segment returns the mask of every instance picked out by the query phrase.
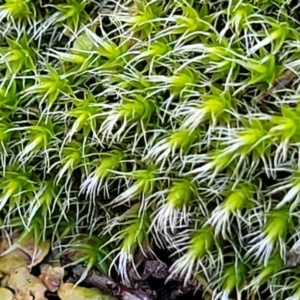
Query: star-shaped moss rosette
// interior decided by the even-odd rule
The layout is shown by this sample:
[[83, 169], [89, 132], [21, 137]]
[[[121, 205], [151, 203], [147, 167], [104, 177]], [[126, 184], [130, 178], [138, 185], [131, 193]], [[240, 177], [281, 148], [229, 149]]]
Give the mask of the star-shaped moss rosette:
[[[103, 273], [114, 274], [130, 285], [129, 269], [141, 267], [136, 256], [170, 255], [168, 281], [178, 279], [188, 287], [192, 281], [206, 282], [203, 292], [210, 299], [300, 299], [298, 271], [287, 264], [287, 253], [299, 245], [299, 202], [300, 182], [299, 171], [300, 119], [298, 77], [300, 52], [299, 39], [300, 20], [297, 1], [275, 0], [239, 0], [221, 1], [213, 0], [135, 1], [55, 0], [3, 0], [0, 5], [0, 228], [9, 232], [17, 228], [26, 237], [29, 233], [41, 242], [46, 235], [54, 248], [73, 256], [73, 263], [85, 263], [88, 270], [96, 268]], [[16, 259], [15, 265], [24, 266], [24, 260], [9, 254]]]

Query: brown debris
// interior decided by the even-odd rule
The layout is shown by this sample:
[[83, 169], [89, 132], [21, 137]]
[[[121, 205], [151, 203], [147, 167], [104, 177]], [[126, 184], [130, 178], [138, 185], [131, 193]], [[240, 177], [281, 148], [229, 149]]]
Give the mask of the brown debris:
[[78, 286], [76, 286], [72, 283], [64, 283], [62, 284], [61, 284], [58, 290], [58, 295], [61, 300], [81, 300], [85, 299], [92, 300], [117, 300], [117, 299], [111, 296], [105, 294], [96, 288], [86, 288]]
[[51, 265], [47, 264], [43, 264], [40, 269], [41, 273], [39, 277], [45, 285], [50, 292], [56, 292], [61, 284], [63, 280], [65, 273], [64, 269], [61, 267], [52, 267]]
[[292, 84], [296, 77], [296, 73], [289, 69], [286, 69], [277, 77], [269, 90], [263, 93], [256, 98], [255, 103], [258, 103], [264, 100], [269, 96], [273, 96], [279, 91], [282, 89], [286, 88]]
[[[154, 300], [155, 298], [142, 290], [128, 287], [116, 282], [105, 276], [96, 271], [90, 271], [84, 281], [88, 285], [94, 286], [111, 295], [119, 298], [123, 300]], [[73, 273], [76, 277], [80, 277], [86, 270], [83, 266], [78, 265], [73, 268]]]
[[15, 292], [15, 300], [33, 300], [31, 299], [40, 300], [46, 300], [45, 293], [47, 289], [40, 279], [30, 274], [27, 267], [20, 267], [10, 274], [5, 277], [2, 281], [2, 286], [7, 287], [11, 289]]

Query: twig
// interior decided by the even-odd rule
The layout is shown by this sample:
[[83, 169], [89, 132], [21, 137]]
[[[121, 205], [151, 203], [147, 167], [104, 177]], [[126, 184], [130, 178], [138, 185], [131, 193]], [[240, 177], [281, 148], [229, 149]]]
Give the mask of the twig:
[[[93, 286], [98, 288], [104, 292], [111, 295], [119, 298], [123, 300], [156, 300], [153, 296], [139, 289], [130, 288], [116, 282], [94, 270], [89, 272], [87, 276], [84, 280], [85, 283]], [[84, 267], [80, 265], [77, 265], [72, 268], [72, 272], [75, 276], [79, 278], [85, 271]]]

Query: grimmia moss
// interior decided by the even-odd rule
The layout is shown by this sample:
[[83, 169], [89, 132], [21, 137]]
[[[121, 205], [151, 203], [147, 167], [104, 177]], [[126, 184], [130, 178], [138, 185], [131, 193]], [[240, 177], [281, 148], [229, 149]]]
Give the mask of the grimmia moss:
[[171, 255], [170, 278], [177, 275], [186, 283], [191, 279], [199, 280], [201, 290], [205, 281], [208, 299], [300, 299], [299, 271], [287, 256], [289, 250], [296, 254], [299, 248], [300, 188], [300, 106], [298, 73], [300, 65], [300, 6], [298, 1], [286, 0], [138, 0], [134, 1], [60, 0], [1, 0], [0, 5], [0, 202], [1, 228], [10, 231], [18, 229], [40, 240], [51, 237], [55, 249], [79, 250], [82, 255], [74, 259], [107, 274], [114, 269], [125, 283], [129, 283], [128, 266], [135, 263], [134, 255], [140, 251], [153, 254], [165, 250]]

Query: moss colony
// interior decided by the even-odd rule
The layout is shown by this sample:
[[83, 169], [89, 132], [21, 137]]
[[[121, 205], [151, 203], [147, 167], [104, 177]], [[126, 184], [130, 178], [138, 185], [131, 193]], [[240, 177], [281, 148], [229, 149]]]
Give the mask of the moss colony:
[[2, 0], [0, 8], [0, 153], [1, 163], [0, 194], [1, 226], [9, 232], [17, 229], [40, 240], [51, 237], [54, 249], [81, 250], [81, 255], [74, 260], [86, 263], [88, 270], [95, 267], [105, 274], [116, 272], [124, 283], [129, 284], [128, 267], [136, 264], [135, 254], [155, 255], [163, 252], [171, 255], [168, 281], [177, 276], [187, 285], [191, 280], [199, 280], [199, 288], [208, 299], [300, 299], [299, 257], [300, 149], [300, 104], [298, 71], [300, 64], [300, 22], [298, 1], [278, 0], [198, 0], [135, 1], [61, 0]]

